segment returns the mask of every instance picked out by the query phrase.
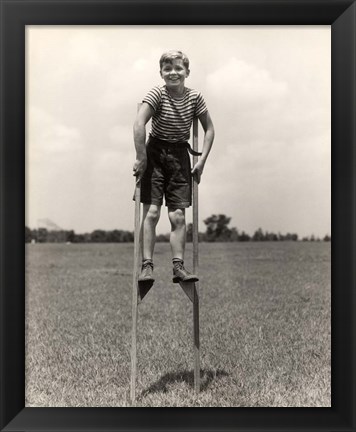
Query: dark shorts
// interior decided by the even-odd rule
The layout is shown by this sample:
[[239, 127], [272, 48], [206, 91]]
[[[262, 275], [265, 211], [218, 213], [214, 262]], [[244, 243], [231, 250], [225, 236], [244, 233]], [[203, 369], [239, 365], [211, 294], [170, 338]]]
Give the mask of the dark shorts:
[[170, 144], [165, 148], [160, 147], [160, 142], [150, 137], [148, 141], [146, 149], [147, 153], [147, 167], [145, 172], [141, 181], [141, 202], [145, 204], [154, 204], [159, 206], [163, 204], [163, 195], [165, 199], [166, 206], [173, 209], [180, 208], [186, 208], [191, 205], [192, 195], [192, 181], [190, 157], [187, 149], [174, 147], [174, 144]]

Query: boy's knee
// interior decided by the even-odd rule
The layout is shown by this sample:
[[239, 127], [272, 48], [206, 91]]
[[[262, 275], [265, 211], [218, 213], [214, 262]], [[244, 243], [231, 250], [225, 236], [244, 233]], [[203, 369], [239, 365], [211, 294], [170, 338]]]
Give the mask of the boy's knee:
[[155, 207], [150, 207], [147, 212], [146, 215], [145, 219], [149, 222], [154, 224], [158, 222], [160, 214], [160, 212], [159, 208]]
[[181, 227], [185, 225], [185, 214], [184, 210], [180, 209], [176, 209], [170, 213], [170, 218], [171, 222], [174, 226], [178, 226]]

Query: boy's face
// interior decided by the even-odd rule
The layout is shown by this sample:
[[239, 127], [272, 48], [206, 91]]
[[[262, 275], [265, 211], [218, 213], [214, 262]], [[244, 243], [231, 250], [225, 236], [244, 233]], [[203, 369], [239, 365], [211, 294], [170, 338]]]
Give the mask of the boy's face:
[[184, 87], [185, 78], [189, 76], [189, 71], [185, 67], [182, 59], [173, 59], [172, 63], [165, 62], [162, 66], [160, 73], [165, 82], [167, 87], [174, 88], [179, 87], [183, 85]]

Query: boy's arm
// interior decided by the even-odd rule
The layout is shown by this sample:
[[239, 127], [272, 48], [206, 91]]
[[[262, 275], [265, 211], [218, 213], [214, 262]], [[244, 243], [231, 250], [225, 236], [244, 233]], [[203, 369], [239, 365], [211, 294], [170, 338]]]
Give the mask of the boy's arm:
[[195, 165], [192, 170], [192, 174], [196, 176], [198, 183], [200, 183], [200, 179], [204, 169], [205, 163], [210, 152], [214, 139], [215, 132], [214, 131], [214, 127], [210, 116], [208, 111], [198, 117], [201, 124], [204, 130], [204, 138], [203, 145], [202, 154], [199, 160]]
[[133, 167], [134, 177], [135, 175], [138, 183], [140, 181], [146, 169], [147, 164], [146, 145], [145, 147], [146, 139], [146, 125], [154, 113], [153, 108], [149, 104], [144, 102], [141, 106], [137, 114], [133, 129], [134, 137], [134, 141], [136, 152], [136, 160]]

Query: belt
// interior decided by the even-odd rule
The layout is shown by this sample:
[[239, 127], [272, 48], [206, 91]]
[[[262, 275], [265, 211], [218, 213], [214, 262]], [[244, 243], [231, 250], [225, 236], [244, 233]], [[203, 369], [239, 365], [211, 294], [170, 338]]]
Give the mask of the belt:
[[157, 138], [150, 136], [147, 144], [151, 144], [155, 147], [167, 149], [182, 148], [186, 148], [189, 152], [191, 154], [195, 156], [200, 156], [203, 154], [200, 152], [198, 152], [192, 149], [191, 145], [187, 142], [177, 142], [171, 143], [167, 141], [161, 140]]

